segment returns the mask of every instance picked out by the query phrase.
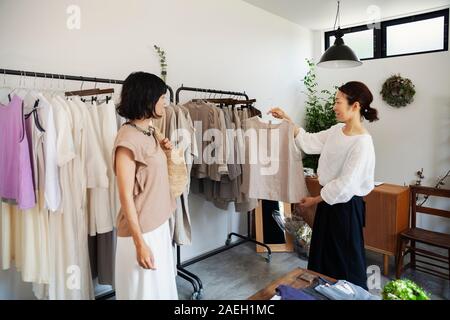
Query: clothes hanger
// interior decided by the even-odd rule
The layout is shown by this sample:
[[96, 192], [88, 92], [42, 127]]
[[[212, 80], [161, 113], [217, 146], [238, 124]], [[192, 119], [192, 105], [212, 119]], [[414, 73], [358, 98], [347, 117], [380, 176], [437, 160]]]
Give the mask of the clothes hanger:
[[39, 131], [44, 132], [46, 132], [45, 131], [41, 124], [40, 125], [39, 115], [37, 112], [38, 108], [40, 108], [39, 105], [40, 99], [36, 100], [32, 111], [25, 115], [25, 119], [27, 119], [31, 116], [33, 116], [33, 119], [35, 124]]
[[197, 99], [197, 96], [198, 92], [196, 91], [194, 91], [194, 98], [191, 100], [193, 101]]
[[6, 89], [7, 86], [6, 79], [6, 71], [4, 68], [3, 72], [4, 70], [3, 77], [3, 85]]
[[[48, 78], [46, 73], [44, 73], [44, 77], [43, 84], [39, 93], [39, 95], [44, 96], [42, 97], [48, 96], [46, 97], [51, 97], [52, 94], [53, 86], [50, 78]], [[53, 78], [53, 75], [52, 76]]]
[[48, 83], [47, 79], [47, 75], [48, 74], [44, 73], [44, 79], [42, 85], [39, 90], [40, 91], [36, 91], [36, 99], [39, 98], [43, 98], [47, 99], [47, 100], [51, 98], [51, 91], [53, 87], [51, 83], [52, 82]]
[[[106, 104], [108, 104], [109, 100], [112, 100], [113, 98], [114, 93], [113, 91], [111, 94], [106, 96]], [[109, 80], [110, 86], [114, 92], [114, 90], [114, 88], [112, 86], [112, 81], [111, 79]]]
[[51, 80], [50, 90], [49, 94], [51, 98], [55, 97], [57, 94], [59, 90], [59, 83], [58, 81], [54, 90], [53, 88], [53, 84], [55, 79], [53, 74], [52, 73]]
[[[72, 96], [80, 96], [78, 97], [85, 96], [89, 96], [94, 95], [100, 90], [96, 88], [92, 89], [87, 89], [83, 90], [84, 80], [82, 77], [80, 88], [80, 90], [74, 91], [65, 92], [65, 96], [67, 97]], [[84, 102], [85, 102], [85, 99], [80, 99]]]
[[13, 89], [11, 88], [7, 85], [6, 78], [6, 71], [4, 68], [3, 72], [4, 70], [3, 75], [3, 88], [8, 89]]
[[[270, 124], [279, 124], [283, 122], [285, 120], [278, 119], [268, 114], [266, 113], [268, 112], [261, 112], [261, 115], [259, 115], [259, 119], [262, 123], [263, 122]], [[268, 105], [273, 105], [272, 100], [274, 99], [272, 98], [268, 98], [267, 100]]]
[[38, 111], [39, 108], [42, 108], [39, 106], [40, 100], [37, 96], [36, 85], [36, 81], [37, 75], [35, 72], [34, 83], [34, 89], [32, 90], [28, 93], [31, 97], [35, 99], [34, 102], [32, 110], [29, 113], [25, 114], [25, 119], [27, 119], [32, 115], [33, 115], [33, 119], [36, 126], [39, 131], [44, 132], [46, 131], [44, 129], [40, 122]]
[[29, 90], [27, 89], [26, 84], [26, 75], [25, 71], [23, 71], [21, 79], [21, 85], [19, 89], [16, 94], [17, 95], [23, 100], [25, 100], [24, 99], [28, 93]]
[[63, 76], [61, 75], [59, 75], [58, 78], [58, 89], [56, 93], [55, 91], [55, 96], [59, 96], [64, 90]]
[[[107, 105], [109, 101], [112, 100], [112, 96], [114, 93], [114, 88], [110, 87], [112, 88], [104, 89], [99, 89], [99, 95], [105, 95], [106, 93], [106, 97], [103, 99], [99, 99], [96, 97], [95, 99], [98, 103], [99, 105], [106, 102]], [[112, 81], [110, 78], [109, 81], [110, 86], [112, 85]]]
[[64, 74], [63, 79], [63, 91], [66, 91], [67, 86], [66, 81], [66, 77]]
[[195, 98], [191, 99], [191, 102], [199, 103], [203, 103], [208, 102], [206, 96], [207, 93], [202, 91], [196, 90], [194, 92], [194, 97]]
[[17, 87], [13, 88], [12, 89], [8, 94], [8, 98], [10, 103], [12, 99], [12, 94], [14, 93], [19, 96], [19, 94], [17, 94], [21, 91], [17, 90], [21, 88], [23, 73], [23, 71], [20, 71], [20, 75]]
[[19, 87], [21, 83], [22, 75], [22, 71], [20, 71], [20, 75], [18, 85], [16, 88], [12, 88], [12, 89], [8, 94], [8, 98], [11, 103], [12, 98], [12, 94], [16, 91], [17, 87]]
[[8, 92], [4, 98], [3, 99], [3, 95], [1, 99], [0, 98], [0, 103], [4, 105], [5, 105], [11, 101], [10, 91], [13, 89], [8, 85], [8, 84], [6, 80], [6, 71], [4, 68], [3, 73], [3, 84], [2, 88], [7, 90], [7, 92]]
[[[96, 102], [97, 100], [97, 96], [95, 95], [96, 96], [91, 96], [91, 105], [93, 105], [95, 100]], [[95, 79], [94, 85], [94, 89], [99, 90], [101, 90], [97, 88], [97, 80]]]
[[[109, 87], [111, 88], [102, 89], [98, 89], [98, 91], [97, 96], [92, 98], [93, 99], [92, 102], [93, 104], [93, 101], [98, 101], [98, 95], [110, 95], [114, 94], [114, 90], [115, 91], [113, 87]], [[111, 96], [105, 96], [107, 97], [103, 100], [101, 100], [103, 102], [107, 102], [112, 99]], [[95, 89], [97, 86], [97, 82], [95, 82]], [[109, 79], [110, 85], [111, 83], [111, 79]], [[100, 101], [99, 102], [100, 105]]]
[[256, 102], [256, 99], [245, 100], [241, 100], [235, 99], [233, 97], [231, 98], [217, 98], [197, 99], [193, 99], [192, 101], [196, 102], [203, 101], [220, 104], [235, 105], [239, 105], [237, 104], [244, 105], [251, 105]]
[[[23, 98], [25, 107], [25, 112], [28, 112], [28, 106], [33, 106], [35, 105], [36, 100], [38, 100], [36, 89], [36, 72], [35, 75], [33, 85], [33, 87], [29, 89], [25, 97]], [[34, 107], [31, 107], [30, 111], [34, 109]]]
[[[67, 97], [72, 96], [80, 96], [78, 97], [87, 96], [92, 96], [91, 98], [91, 102], [93, 105], [93, 102], [97, 100], [97, 97], [93, 97], [102, 94], [110, 94], [114, 93], [114, 88], [100, 89], [96, 87], [97, 83], [97, 81], [96, 80], [94, 89], [87, 89], [83, 90], [84, 79], [82, 81], [80, 90], [76, 91], [71, 91], [65, 92], [65, 96]], [[87, 100], [83, 99], [84, 103]]]
[[58, 97], [63, 98], [62, 95], [62, 93], [66, 91], [67, 90], [66, 77], [67, 76], [63, 75], [62, 85], [62, 89], [58, 95]]
[[53, 79], [53, 74], [51, 74], [50, 84], [48, 92], [50, 96], [53, 92], [53, 81], [54, 77]]

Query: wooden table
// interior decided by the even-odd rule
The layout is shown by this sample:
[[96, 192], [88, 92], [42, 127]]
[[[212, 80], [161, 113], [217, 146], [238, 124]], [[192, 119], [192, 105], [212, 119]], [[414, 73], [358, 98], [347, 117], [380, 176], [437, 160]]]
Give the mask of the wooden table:
[[321, 277], [331, 282], [336, 282], [336, 280], [332, 278], [323, 275], [312, 271], [300, 268], [293, 269], [294, 270], [274, 281], [266, 287], [255, 294], [248, 298], [248, 300], [270, 300], [276, 293], [276, 288], [280, 285], [287, 285], [293, 287], [297, 289], [303, 289], [312, 285], [310, 283], [299, 278], [303, 273], [307, 272]]
[[[366, 221], [364, 231], [365, 248], [372, 251], [383, 254], [384, 262], [384, 275], [388, 276], [389, 256], [395, 256], [396, 251], [398, 235], [403, 231], [408, 228], [409, 222], [409, 210], [410, 194], [409, 187], [385, 183], [374, 188], [364, 199], [366, 203]], [[321, 186], [316, 178], [306, 177], [306, 183], [309, 191], [312, 196], [316, 196], [320, 194]], [[306, 213], [305, 220], [311, 227], [314, 220], [315, 209]]]

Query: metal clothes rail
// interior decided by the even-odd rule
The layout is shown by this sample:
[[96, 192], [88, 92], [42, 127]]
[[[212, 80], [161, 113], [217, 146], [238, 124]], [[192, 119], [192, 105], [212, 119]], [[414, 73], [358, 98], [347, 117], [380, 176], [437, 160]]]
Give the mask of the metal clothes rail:
[[[122, 80], [99, 78], [94, 77], [78, 76], [61, 74], [47, 73], [30, 71], [7, 69], [0, 69], [0, 75], [10, 75], [32, 77], [45, 78], [51, 80], [66, 80], [86, 82], [102, 83], [115, 84], [122, 84], [125, 82]], [[111, 298], [115, 296], [115, 290], [110, 290], [95, 297], [96, 300], [103, 300]], [[174, 97], [173, 90], [169, 85], [168, 87], [170, 103], [174, 101]], [[179, 276], [183, 277], [182, 275]]]
[[[179, 245], [176, 245], [177, 249], [177, 265], [178, 275], [191, 283], [194, 289], [192, 296], [192, 300], [197, 300], [202, 298], [204, 289], [202, 282], [199, 276], [187, 270], [186, 267], [233, 248], [244, 243], [251, 242], [264, 247], [267, 249], [267, 256], [266, 261], [271, 262], [271, 251], [270, 247], [263, 243], [257, 241], [251, 237], [251, 226], [250, 222], [252, 211], [247, 212], [247, 236], [246, 236], [233, 232], [229, 234], [226, 240], [225, 245], [214, 250], [196, 257], [184, 262], [181, 261], [181, 249]], [[175, 96], [175, 103], [179, 105], [180, 99], [180, 93], [184, 91], [217, 94], [235, 96], [242, 96], [249, 100], [248, 95], [244, 92], [238, 92], [210, 89], [190, 87], [186, 87], [183, 85], [177, 89]], [[242, 239], [232, 243], [231, 242], [233, 236]]]
[[[194, 291], [192, 295], [192, 299], [201, 299], [203, 292], [203, 285], [201, 279], [195, 274], [188, 271], [185, 268], [195, 263], [206, 259], [220, 253], [247, 242], [251, 242], [266, 248], [268, 256], [265, 261], [270, 262], [271, 258], [271, 249], [265, 244], [257, 241], [250, 237], [251, 233], [251, 227], [250, 220], [252, 212], [247, 212], [247, 236], [232, 232], [228, 236], [224, 246], [184, 262], [181, 261], [181, 249], [177, 244], [177, 275], [184, 279], [192, 284]], [[115, 84], [123, 84], [124, 80], [91, 77], [60, 74], [39, 72], [8, 69], [0, 69], [0, 74], [9, 75], [44, 78], [51, 80], [65, 80], [87, 82]], [[211, 89], [188, 87], [183, 86], [177, 89], [175, 96], [175, 103], [178, 104], [180, 100], [180, 92], [185, 91], [206, 93], [235, 96], [244, 96], [248, 101], [249, 97], [246, 93]], [[112, 290], [97, 296], [95, 300], [101, 300], [110, 298], [114, 296], [116, 291]], [[174, 94], [172, 88], [168, 86], [170, 102], [174, 102]], [[233, 236], [237, 237], [241, 239], [232, 244], [231, 241]]]
[[[47, 73], [30, 71], [7, 69], [0, 69], [0, 74], [7, 75], [11, 75], [31, 77], [44, 78], [50, 80], [66, 80], [86, 82], [102, 83], [115, 84], [123, 84], [124, 80], [109, 79], [92, 77], [80, 76], [61, 74]], [[168, 89], [170, 96], [170, 101], [173, 102], [174, 98], [173, 90], [169, 85]]]

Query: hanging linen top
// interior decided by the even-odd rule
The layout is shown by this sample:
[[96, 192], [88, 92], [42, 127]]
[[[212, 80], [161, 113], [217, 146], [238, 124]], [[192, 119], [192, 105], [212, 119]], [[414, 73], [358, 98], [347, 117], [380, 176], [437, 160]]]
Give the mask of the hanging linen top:
[[106, 159], [107, 154], [109, 159], [112, 148], [106, 153], [103, 147], [106, 141], [103, 137], [103, 124], [100, 118], [101, 107], [96, 104], [83, 102], [79, 97], [74, 97], [73, 100], [86, 115], [83, 129], [86, 135], [86, 155], [85, 159], [87, 196], [87, 210], [89, 218], [89, 235], [94, 236], [98, 233], [100, 234], [109, 232], [113, 230], [113, 223], [109, 199], [110, 194], [109, 189], [110, 183], [108, 175], [108, 163]]
[[375, 153], [371, 135], [367, 134], [348, 136], [343, 132], [344, 123], [339, 123], [326, 130], [316, 133], [308, 133], [302, 128], [295, 139], [296, 145], [302, 149], [305, 153], [314, 154], [321, 154], [319, 161], [317, 172], [320, 185], [322, 185], [321, 195], [324, 201], [331, 205], [338, 203], [344, 203], [350, 200], [354, 196], [365, 196], [374, 188]]
[[36, 202], [33, 179], [32, 166], [30, 159], [28, 140], [25, 130], [25, 125], [23, 113], [23, 100], [15, 94], [7, 106], [0, 103], [0, 145], [2, 149], [0, 153], [0, 197], [4, 199], [16, 201], [21, 210], [25, 210], [33, 208]]
[[243, 121], [245, 148], [245, 159], [242, 188], [244, 193], [248, 194], [248, 198], [281, 201], [288, 203], [298, 203], [302, 198], [307, 196], [308, 192], [305, 181], [301, 156], [296, 149], [294, 141], [294, 125], [287, 121], [283, 121], [278, 124], [266, 123], [256, 116]]
[[208, 178], [215, 181], [221, 181], [221, 175], [228, 173], [228, 168], [226, 164], [226, 129], [223, 111], [216, 107], [212, 104], [204, 102], [194, 102], [190, 101], [182, 106], [189, 111], [192, 121], [201, 123], [201, 131], [196, 132], [196, 138], [198, 145], [198, 153], [200, 158], [196, 160], [192, 169], [192, 176], [199, 179]]
[[[152, 136], [148, 136], [128, 125], [123, 125], [119, 130], [115, 142], [113, 152], [113, 168], [116, 175], [115, 158], [116, 151], [118, 147], [124, 147], [130, 150], [133, 154], [136, 165], [136, 171], [134, 191], [134, 200], [142, 233], [146, 233], [156, 229], [168, 220], [172, 215], [176, 208], [175, 200], [171, 195], [170, 190], [166, 156], [156, 139]], [[131, 232], [122, 207], [119, 212], [117, 223], [117, 235], [120, 237], [131, 237]]]
[[195, 130], [188, 110], [178, 105], [169, 105], [165, 107], [162, 117], [158, 119], [153, 119], [153, 126], [166, 135], [171, 141], [175, 148], [181, 148], [184, 152], [188, 177], [187, 185], [182, 195], [176, 198], [176, 210], [170, 220], [170, 225], [173, 241], [179, 245], [188, 245], [192, 243], [192, 238], [188, 196], [190, 188], [190, 174], [194, 157], [198, 157], [197, 143], [195, 136]]
[[[51, 102], [54, 107], [55, 121], [57, 136], [57, 150], [59, 170], [59, 176], [62, 195], [59, 215], [51, 215], [49, 220], [51, 272], [50, 283], [48, 289], [48, 299], [92, 299], [94, 294], [89, 259], [87, 230], [88, 224], [86, 213], [86, 181], [84, 156], [86, 152], [86, 142], [87, 138], [84, 132], [85, 118], [85, 109], [81, 108], [72, 100], [66, 100], [58, 95]], [[66, 285], [66, 278], [67, 270], [75, 265], [79, 268], [79, 276], [80, 286], [76, 288], [71, 288]]]
[[57, 211], [60, 205], [61, 199], [61, 192], [59, 182], [59, 176], [57, 158], [57, 138], [53, 108], [49, 100], [41, 93], [36, 96], [39, 100], [39, 108], [38, 110], [39, 118], [42, 122], [45, 132], [43, 136], [43, 141], [45, 149], [44, 152], [45, 158], [44, 162], [45, 166], [45, 200], [46, 208], [53, 212]]
[[114, 102], [110, 100], [108, 102], [98, 105], [97, 107], [99, 114], [101, 125], [102, 146], [103, 146], [104, 157], [107, 162], [107, 171], [109, 183], [109, 212], [114, 227], [116, 227], [116, 222], [118, 210], [120, 205], [116, 181], [112, 167], [111, 153], [114, 147], [114, 143], [117, 132], [117, 123], [116, 112]]
[[200, 179], [208, 177], [208, 165], [205, 161], [203, 154], [208, 144], [208, 142], [203, 139], [203, 135], [209, 128], [214, 126], [215, 120], [213, 108], [208, 107], [207, 103], [203, 104], [191, 102], [189, 102], [181, 106], [189, 112], [192, 121], [201, 123], [201, 132], [197, 131], [196, 134], [196, 139], [198, 154], [198, 158], [194, 158], [194, 164], [192, 168], [192, 176]]
[[[28, 140], [30, 143], [30, 153], [32, 170], [33, 174], [33, 178], [35, 191], [41, 191], [45, 189], [45, 176], [46, 172], [45, 167], [45, 150], [44, 135], [46, 134], [37, 127], [34, 121], [33, 116], [30, 116], [26, 121], [26, 131], [28, 135]], [[41, 113], [38, 112], [43, 110], [42, 109], [36, 110], [38, 113], [40, 126], [43, 127]]]

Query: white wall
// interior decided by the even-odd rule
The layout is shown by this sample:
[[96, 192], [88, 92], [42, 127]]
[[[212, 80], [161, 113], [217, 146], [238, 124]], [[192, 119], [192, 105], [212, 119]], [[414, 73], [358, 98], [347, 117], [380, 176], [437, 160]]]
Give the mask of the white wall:
[[[423, 54], [364, 61], [361, 67], [346, 69], [334, 69], [317, 68], [317, 79], [321, 89], [328, 88], [353, 80], [362, 81], [369, 87], [375, 97], [372, 106], [378, 109], [380, 121], [371, 123], [365, 122], [367, 128], [373, 136], [376, 154], [376, 165], [375, 180], [398, 184], [414, 184], [416, 178], [415, 172], [423, 167], [425, 178], [422, 185], [434, 186], [438, 177], [444, 175], [450, 168], [450, 52]], [[390, 76], [398, 73], [412, 80], [415, 85], [416, 93], [414, 102], [404, 108], [397, 109], [389, 106], [382, 99], [380, 93], [383, 82]], [[418, 224], [423, 227], [442, 232], [450, 232], [450, 225], [448, 219], [419, 215]], [[313, 40], [315, 61], [319, 61], [320, 57], [324, 50], [323, 32], [315, 31]], [[450, 210], [450, 201], [430, 201], [429, 204]], [[443, 187], [449, 189], [450, 179], [447, 179], [447, 185]]]
[[[49, 0], [32, 1], [22, 0], [1, 0], [0, 8], [0, 68], [5, 68], [111, 78], [124, 79], [131, 71], [142, 70], [159, 74], [159, 63], [152, 45], [157, 44], [166, 50], [168, 63], [168, 84], [175, 89], [182, 85], [215, 88], [226, 90], [245, 91], [253, 98], [258, 99], [260, 110], [266, 110], [272, 104], [279, 104], [300, 119], [302, 115], [301, 79], [306, 72], [305, 58], [312, 56], [312, 32], [239, 0], [214, 1], [208, 0], [131, 0], [127, 1]], [[193, 230], [193, 246], [183, 248], [183, 258], [186, 259], [224, 244], [227, 233], [231, 230], [246, 233], [245, 216], [216, 209], [212, 204], [192, 195], [190, 200]], [[0, 271], [0, 298], [17, 298], [30, 296], [29, 287], [11, 280], [18, 277], [11, 272]], [[66, 27], [67, 7], [73, 4], [81, 7], [81, 30], [70, 30]], [[11, 85], [17, 85], [17, 77], [6, 77]]]

